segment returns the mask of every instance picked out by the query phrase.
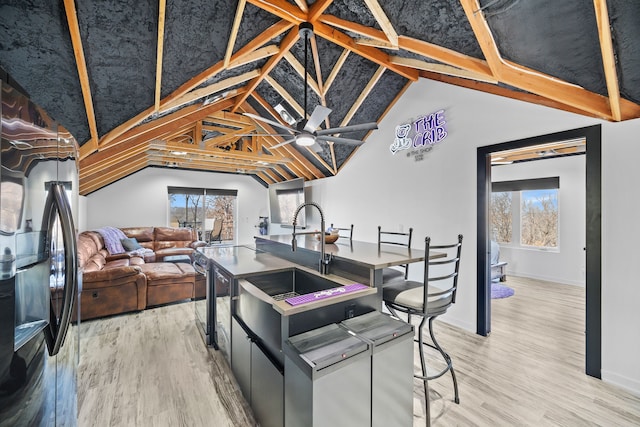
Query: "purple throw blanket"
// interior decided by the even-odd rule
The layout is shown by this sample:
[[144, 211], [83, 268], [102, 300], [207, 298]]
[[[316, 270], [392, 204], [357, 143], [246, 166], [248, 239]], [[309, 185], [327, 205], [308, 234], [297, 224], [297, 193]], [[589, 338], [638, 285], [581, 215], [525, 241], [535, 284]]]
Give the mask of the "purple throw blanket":
[[120, 240], [127, 237], [120, 229], [113, 227], [104, 227], [96, 230], [103, 238], [106, 248], [111, 255], [119, 254], [126, 252]]

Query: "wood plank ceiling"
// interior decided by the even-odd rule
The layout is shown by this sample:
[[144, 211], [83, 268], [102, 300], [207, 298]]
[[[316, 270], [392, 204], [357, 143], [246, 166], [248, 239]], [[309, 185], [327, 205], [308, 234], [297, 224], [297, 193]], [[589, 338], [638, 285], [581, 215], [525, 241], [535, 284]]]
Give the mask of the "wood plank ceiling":
[[[357, 146], [325, 142], [319, 151], [290, 144], [273, 148], [283, 140], [275, 128], [242, 115], [249, 112], [286, 124], [278, 108], [299, 120], [304, 116], [302, 95], [305, 76], [308, 80], [310, 111], [317, 103], [333, 109], [323, 128], [380, 120], [414, 80], [427, 78], [610, 121], [620, 121], [640, 117], [639, 71], [621, 62], [626, 58], [640, 65], [640, 53], [626, 42], [635, 39], [640, 8], [628, 6], [620, 0], [595, 0], [585, 7], [585, 1], [569, 0], [561, 7], [549, 0], [538, 6], [516, 0], [443, 0], [431, 2], [363, 0], [317, 0], [310, 5], [304, 0], [175, 1], [159, 0], [146, 6], [136, 2], [108, 0], [102, 5], [64, 0], [60, 28], [69, 35], [57, 36], [70, 42], [75, 75], [58, 77], [58, 81], [75, 81], [76, 91], [60, 85], [82, 110], [54, 104], [55, 89], [48, 88], [50, 95], [40, 94], [38, 81], [47, 78], [29, 69], [29, 59], [38, 55], [34, 47], [10, 48], [11, 40], [35, 29], [33, 23], [13, 24], [17, 29], [0, 33], [0, 64], [52, 113], [80, 140], [80, 193], [86, 195], [148, 166], [249, 174], [265, 185], [298, 177], [311, 180], [337, 174], [357, 151]], [[0, 6], [7, 21], [22, 10], [32, 18], [57, 12], [40, 6]], [[308, 69], [302, 65], [305, 52], [297, 28], [304, 21], [314, 25]], [[129, 55], [123, 46], [129, 44], [136, 48]], [[560, 48], [580, 53], [570, 55]], [[365, 132], [355, 137], [366, 140]]]

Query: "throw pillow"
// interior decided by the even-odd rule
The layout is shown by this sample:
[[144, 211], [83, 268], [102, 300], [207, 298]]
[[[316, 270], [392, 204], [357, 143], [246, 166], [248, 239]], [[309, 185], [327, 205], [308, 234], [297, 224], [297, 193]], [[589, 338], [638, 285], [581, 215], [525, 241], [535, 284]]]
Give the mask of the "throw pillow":
[[136, 238], [123, 238], [125, 239], [121, 239], [121, 241], [123, 248], [127, 251], [132, 251], [137, 250], [142, 248], [142, 247], [138, 242]]

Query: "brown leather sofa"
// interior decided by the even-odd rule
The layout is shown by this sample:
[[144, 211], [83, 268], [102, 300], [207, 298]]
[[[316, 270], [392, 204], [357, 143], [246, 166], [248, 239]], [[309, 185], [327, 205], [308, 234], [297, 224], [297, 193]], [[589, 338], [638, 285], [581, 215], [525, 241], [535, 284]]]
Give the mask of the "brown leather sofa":
[[156, 227], [129, 227], [121, 229], [127, 237], [135, 238], [142, 247], [153, 250], [155, 255], [155, 262], [161, 262], [166, 256], [185, 255], [189, 255], [193, 262], [193, 252], [197, 247], [206, 245], [206, 242], [198, 240], [196, 231], [190, 228]]
[[197, 241], [195, 232], [190, 229], [163, 227], [133, 227], [122, 229], [128, 237], [135, 237], [142, 246], [153, 251], [143, 254], [135, 251], [112, 255], [106, 249], [102, 236], [97, 231], [86, 231], [78, 234], [78, 263], [83, 272], [82, 277], [83, 285], [80, 304], [82, 320], [135, 311], [139, 311], [151, 306], [169, 303], [186, 299], [201, 298], [205, 297], [205, 278], [196, 272], [190, 263], [161, 262], [166, 257], [172, 255], [187, 255], [192, 259], [194, 249], [206, 243]]

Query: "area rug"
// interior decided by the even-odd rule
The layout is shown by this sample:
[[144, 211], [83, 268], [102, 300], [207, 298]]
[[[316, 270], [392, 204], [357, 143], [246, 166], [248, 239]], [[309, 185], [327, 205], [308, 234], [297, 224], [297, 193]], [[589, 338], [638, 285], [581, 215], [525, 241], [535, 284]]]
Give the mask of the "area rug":
[[514, 295], [515, 291], [511, 288], [507, 286], [502, 285], [497, 282], [491, 282], [491, 298], [494, 299], [506, 298]]

